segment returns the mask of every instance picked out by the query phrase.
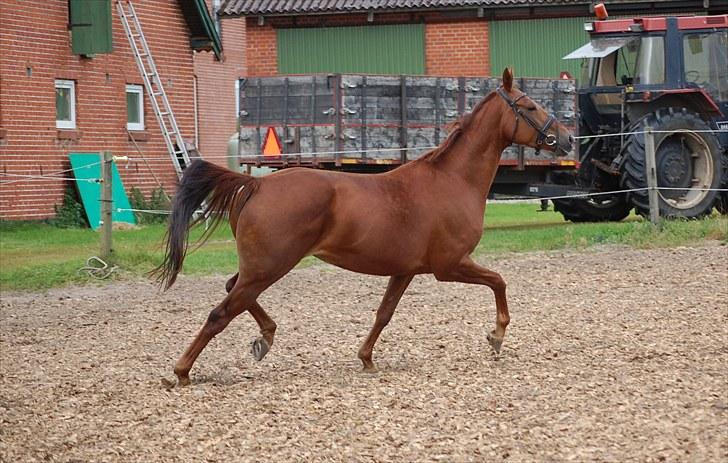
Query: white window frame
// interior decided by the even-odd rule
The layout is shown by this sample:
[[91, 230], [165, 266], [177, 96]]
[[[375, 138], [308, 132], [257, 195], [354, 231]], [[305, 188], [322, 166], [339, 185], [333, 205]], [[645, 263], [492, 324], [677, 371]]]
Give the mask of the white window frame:
[[139, 122], [135, 123], [129, 122], [127, 120], [127, 130], [132, 131], [141, 131], [145, 130], [144, 113], [144, 88], [142, 85], [132, 84], [127, 84], [125, 96], [129, 93], [137, 93], [139, 96]]
[[71, 80], [56, 79], [55, 82], [54, 89], [69, 89], [70, 99], [69, 103], [70, 113], [70, 120], [60, 120], [56, 119], [56, 128], [61, 129], [76, 129], [76, 111], [75, 88], [75, 81]]

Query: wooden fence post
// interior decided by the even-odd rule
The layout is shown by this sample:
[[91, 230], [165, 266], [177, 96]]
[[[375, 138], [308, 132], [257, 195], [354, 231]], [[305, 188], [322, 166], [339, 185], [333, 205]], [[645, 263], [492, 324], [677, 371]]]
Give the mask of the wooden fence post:
[[101, 258], [105, 260], [110, 257], [112, 250], [112, 167], [113, 157], [111, 151], [102, 151], [102, 176], [101, 203]]
[[645, 127], [645, 156], [649, 204], [650, 216], [650, 220], [653, 224], [657, 224], [660, 220], [659, 207], [659, 199], [657, 186], [656, 165], [655, 154], [654, 135], [651, 127]]

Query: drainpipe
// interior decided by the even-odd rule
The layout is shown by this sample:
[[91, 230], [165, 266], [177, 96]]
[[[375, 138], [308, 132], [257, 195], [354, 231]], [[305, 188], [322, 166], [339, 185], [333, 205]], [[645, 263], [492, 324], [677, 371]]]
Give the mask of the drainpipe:
[[193, 75], [193, 98], [194, 120], [194, 143], [195, 147], [199, 152], [199, 123], [198, 100], [198, 80], [196, 75]]

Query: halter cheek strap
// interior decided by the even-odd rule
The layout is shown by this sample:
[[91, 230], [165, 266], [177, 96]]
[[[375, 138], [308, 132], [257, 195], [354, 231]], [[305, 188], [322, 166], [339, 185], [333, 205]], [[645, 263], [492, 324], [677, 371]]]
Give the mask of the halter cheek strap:
[[538, 133], [536, 139], [536, 156], [540, 153], [541, 146], [544, 144], [551, 147], [557, 143], [557, 136], [546, 133], [557, 119], [552, 113], [542, 127], [538, 127], [535, 121], [528, 116], [517, 104], [519, 100], [527, 96], [524, 92], [514, 100], [511, 99], [501, 86], [496, 91], [506, 102], [514, 112], [515, 116], [515, 124], [510, 144], [513, 144], [518, 127], [519, 120], [522, 118]]

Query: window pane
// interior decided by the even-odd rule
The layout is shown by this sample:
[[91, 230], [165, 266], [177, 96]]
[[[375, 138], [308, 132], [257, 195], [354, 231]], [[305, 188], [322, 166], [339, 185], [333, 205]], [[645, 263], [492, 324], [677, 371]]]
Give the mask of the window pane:
[[725, 65], [728, 54], [728, 33], [715, 32], [708, 34], [689, 34], [684, 37], [683, 47], [685, 66], [685, 79], [690, 84], [704, 88], [714, 98], [719, 100], [728, 99], [728, 69]]
[[126, 92], [127, 100], [127, 123], [141, 123], [140, 114], [140, 94], [136, 92]]
[[70, 88], [57, 88], [55, 89], [56, 93], [56, 120], [63, 121], [71, 121], [71, 110], [70, 106], [71, 102]]
[[660, 84], [664, 83], [664, 37], [656, 36], [654, 37], [646, 37], [642, 39], [639, 55], [637, 59], [637, 69], [635, 73], [635, 83], [644, 84]]

